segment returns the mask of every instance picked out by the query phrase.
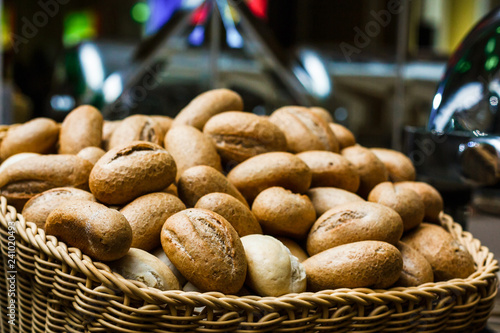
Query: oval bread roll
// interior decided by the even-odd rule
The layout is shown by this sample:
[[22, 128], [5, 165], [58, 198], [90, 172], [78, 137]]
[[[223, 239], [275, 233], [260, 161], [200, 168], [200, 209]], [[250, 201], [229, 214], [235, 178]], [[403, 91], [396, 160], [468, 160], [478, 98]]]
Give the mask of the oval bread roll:
[[89, 105], [83, 105], [71, 111], [65, 118], [61, 126], [59, 137], [59, 154], [76, 154], [84, 148], [89, 147], [101, 147], [102, 137], [103, 117], [99, 110]]

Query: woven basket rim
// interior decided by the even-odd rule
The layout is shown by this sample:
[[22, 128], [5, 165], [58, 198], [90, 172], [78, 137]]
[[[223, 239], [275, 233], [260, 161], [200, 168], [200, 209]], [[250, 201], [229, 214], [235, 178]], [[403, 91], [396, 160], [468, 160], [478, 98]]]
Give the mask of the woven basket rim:
[[225, 308], [242, 308], [251, 311], [257, 308], [267, 311], [273, 311], [277, 308], [293, 310], [297, 306], [310, 307], [324, 304], [326, 307], [333, 301], [339, 304], [347, 304], [358, 303], [364, 305], [372, 304], [403, 303], [407, 301], [418, 302], [423, 299], [434, 300], [436, 296], [454, 292], [463, 292], [467, 290], [476, 290], [480, 286], [488, 285], [488, 280], [496, 279], [496, 273], [499, 269], [498, 262], [488, 248], [484, 246], [450, 217], [442, 212], [440, 216], [441, 225], [453, 235], [472, 254], [477, 267], [477, 271], [467, 278], [429, 283], [414, 287], [396, 287], [388, 289], [379, 289], [361, 288], [351, 289], [347, 288], [290, 294], [274, 297], [264, 297], [255, 295], [245, 296], [226, 295], [219, 292], [187, 292], [180, 290], [162, 291], [145, 285], [139, 281], [129, 280], [114, 272], [104, 263], [95, 261], [83, 253], [77, 248], [69, 247], [63, 242], [58, 241], [56, 237], [45, 234], [44, 230], [37, 227], [35, 223], [27, 222], [21, 214], [13, 207], [9, 206], [5, 197], [0, 196], [0, 221], [6, 229], [9, 223], [15, 222], [17, 236], [37, 250], [42, 252], [49, 258], [58, 260], [83, 274], [89, 279], [102, 284], [99, 288], [100, 293], [109, 293], [111, 297], [116, 295], [115, 291], [119, 290], [125, 295], [133, 299], [146, 301], [151, 304], [191, 304], [195, 306], [216, 305]]

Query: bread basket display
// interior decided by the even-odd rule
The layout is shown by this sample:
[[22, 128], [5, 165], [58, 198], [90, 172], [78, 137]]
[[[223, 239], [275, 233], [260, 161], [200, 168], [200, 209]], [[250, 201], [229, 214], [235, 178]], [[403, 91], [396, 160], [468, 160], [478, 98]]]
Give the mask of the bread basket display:
[[[345, 127], [334, 125], [325, 110], [294, 106], [279, 108], [268, 118], [232, 109], [242, 109], [239, 95], [227, 90], [215, 90], [200, 95], [174, 119], [136, 115], [114, 124], [103, 120], [98, 110], [85, 105], [72, 111], [60, 125], [42, 118], [11, 127], [3, 134], [0, 207], [1, 275], [0, 299], [2, 332], [432, 332], [478, 332], [483, 329], [493, 308], [498, 286], [498, 264], [492, 253], [444, 212], [441, 195], [430, 185], [415, 181], [415, 172], [410, 160], [399, 152], [386, 149], [371, 149], [357, 145], [354, 136]], [[207, 105], [214, 114], [207, 116]], [[37, 145], [36, 140], [52, 144]], [[160, 255], [170, 262], [161, 263]]]

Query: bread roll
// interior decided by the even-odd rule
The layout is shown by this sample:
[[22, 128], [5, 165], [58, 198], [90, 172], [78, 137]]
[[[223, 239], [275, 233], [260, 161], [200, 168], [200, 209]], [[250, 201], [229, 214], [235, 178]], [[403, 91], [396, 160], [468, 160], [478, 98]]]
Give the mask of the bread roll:
[[146, 286], [158, 289], [163, 291], [170, 290], [179, 290], [180, 286], [179, 282], [171, 270], [159, 259], [153, 255], [141, 249], [131, 248], [125, 256], [120, 259], [109, 264], [111, 269], [127, 279], [136, 280], [145, 284]]
[[324, 150], [328, 151], [339, 152], [339, 146], [336, 138], [327, 123], [323, 119], [307, 108], [298, 106], [287, 106], [275, 110], [268, 119], [282, 130], [285, 135], [289, 152], [295, 153], [312, 150]]
[[444, 206], [443, 199], [440, 194], [435, 188], [428, 184], [423, 182], [409, 182], [399, 182], [394, 184], [397, 189], [402, 188], [409, 189], [415, 191], [420, 197], [423, 201], [425, 209], [424, 221], [437, 223], [439, 223], [439, 216], [442, 211]]
[[68, 187], [60, 187], [51, 189], [38, 194], [31, 198], [25, 205], [22, 211], [22, 214], [26, 220], [26, 221], [35, 223], [40, 228], [44, 229], [47, 218], [51, 212], [65, 202], [71, 200], [86, 200], [96, 202], [95, 197], [89, 192], [79, 189]]
[[322, 151], [308, 151], [297, 154], [296, 156], [303, 160], [309, 167], [312, 173], [311, 187], [334, 187], [344, 189], [354, 193], [358, 190], [360, 182], [360, 178], [353, 164], [343, 156], [332, 152]]
[[465, 247], [452, 237], [453, 236], [441, 227], [436, 225], [426, 223], [422, 223], [421, 225], [405, 235], [401, 240], [409, 246], [413, 248], [423, 255], [431, 265], [434, 275], [435, 281], [444, 281], [456, 278], [466, 278], [475, 272], [474, 260]]
[[403, 262], [401, 254], [396, 247], [388, 243], [379, 241], [362, 241], [334, 247], [313, 256], [303, 262], [307, 276], [307, 289], [311, 291], [319, 291], [327, 289], [348, 288], [365, 288], [384, 289], [389, 287], [395, 283], [400, 276], [403, 265]]
[[241, 112], [233, 111], [231, 112], [225, 112], [214, 116], [205, 124], [203, 132], [212, 139], [224, 163], [234, 165], [259, 154], [277, 151], [286, 151], [287, 147], [285, 136], [281, 130], [267, 119], [247, 112]]
[[13, 155], [25, 152], [30, 152], [44, 154], [54, 151], [58, 140], [59, 132], [59, 128], [56, 122], [47, 118], [36, 118], [23, 124], [16, 126], [10, 126], [3, 139], [0, 146], [0, 158], [4, 160]]
[[406, 287], [418, 286], [425, 283], [434, 282], [434, 276], [430, 263], [426, 260], [424, 256], [414, 249], [401, 241], [396, 245], [401, 254], [403, 259], [403, 268], [400, 276], [395, 285]]
[[78, 152], [77, 156], [81, 157], [81, 158], [85, 159], [94, 165], [106, 152], [102, 149], [97, 147], [86, 147]]
[[358, 145], [343, 149], [340, 153], [353, 164], [360, 178], [360, 185], [357, 192], [361, 197], [366, 198], [372, 189], [378, 184], [388, 180], [388, 173], [385, 166], [370, 149]]
[[58, 150], [60, 154], [76, 154], [84, 148], [89, 147], [101, 147], [102, 137], [103, 117], [99, 110], [89, 105], [83, 105], [71, 111], [65, 118], [61, 126], [59, 137], [59, 148]]
[[381, 148], [372, 148], [371, 151], [384, 163], [389, 174], [389, 179], [391, 182], [410, 181], [414, 181], [416, 177], [416, 171], [411, 160], [405, 155], [400, 152], [394, 150]]
[[364, 199], [355, 194], [342, 189], [335, 188], [329, 187], [318, 187], [309, 189], [306, 193], [315, 208], [316, 214], [318, 217], [330, 209], [343, 204], [351, 202], [364, 202]]
[[119, 205], [127, 203], [140, 196], [149, 193], [160, 191], [167, 187], [174, 181], [176, 173], [176, 166], [174, 161], [170, 154], [160, 146], [147, 142], [138, 141], [128, 144], [115, 147], [106, 153], [95, 165], [91, 172], [89, 180], [90, 190], [99, 201], [112, 205]]
[[115, 130], [120, 124], [123, 120], [116, 120], [112, 121], [104, 120], [103, 124], [102, 133], [102, 139], [101, 148], [108, 152], [109, 148], [110, 150], [109, 143], [111, 136]]
[[424, 204], [419, 195], [412, 190], [405, 188], [399, 188], [390, 182], [383, 182], [374, 187], [374, 188], [370, 193], [368, 197], [368, 201], [381, 204], [393, 209], [401, 216], [404, 227], [404, 231], [407, 231], [416, 227], [423, 221], [425, 210]]
[[357, 143], [355, 137], [351, 131], [344, 126], [339, 124], [333, 123], [329, 123], [330, 128], [336, 137], [339, 144], [340, 150], [341, 150], [348, 147], [353, 146]]
[[111, 135], [108, 146], [108, 150], [136, 141], [146, 141], [162, 146], [165, 134], [159, 124], [155, 120], [148, 116], [144, 115], [133, 115], [126, 118], [119, 123]]
[[267, 188], [275, 186], [279, 186], [290, 190], [296, 193], [305, 193], [309, 187], [311, 182], [312, 174], [309, 168], [301, 159], [290, 153], [278, 152], [273, 152], [255, 156], [243, 162], [230, 171], [227, 177], [250, 203], [258, 194]]
[[209, 193], [200, 198], [194, 207], [212, 211], [224, 217], [235, 229], [240, 237], [241, 237], [251, 234], [262, 234], [262, 229], [256, 218], [247, 206], [231, 195], [224, 193]]
[[221, 216], [213, 212], [202, 209], [187, 209], [171, 216], [165, 223], [162, 229], [161, 241], [164, 251], [181, 273], [198, 288], [203, 291], [217, 291], [227, 294], [234, 294], [240, 290], [245, 280], [247, 269], [247, 262], [243, 246], [237, 233], [230, 223]]
[[248, 264], [248, 269], [246, 283], [249, 286], [260, 296], [271, 296], [275, 297], [291, 293], [300, 293], [305, 291], [307, 286], [305, 270], [301, 263], [290, 252], [280, 241], [273, 237], [264, 235], [249, 235], [241, 238], [245, 251], [246, 257]]
[[252, 206], [252, 212], [256, 217], [266, 234], [277, 236], [285, 236], [298, 239], [302, 239], [306, 237], [309, 229], [315, 221], [316, 215], [314, 207], [308, 197], [304, 195], [294, 193], [281, 187], [271, 187], [261, 192], [255, 199]]
[[207, 194], [216, 192], [229, 194], [239, 200], [248, 208], [248, 204], [246, 200], [236, 188], [220, 171], [208, 166], [196, 166], [186, 170], [181, 176], [178, 181], [177, 191], [180, 199], [185, 203], [187, 207], [193, 207], [200, 198]]
[[240, 95], [231, 90], [225, 89], [215, 89], [202, 93], [195, 98], [184, 108], [183, 108], [175, 118], [172, 126], [183, 125], [189, 125], [201, 130], [202, 130], [207, 121], [214, 115], [227, 111], [243, 111], [243, 101]]
[[165, 138], [165, 146], [176, 162], [177, 168], [177, 179], [181, 176], [184, 171], [194, 166], [201, 165], [206, 165], [214, 168], [219, 171], [222, 171], [221, 160], [214, 144], [210, 138], [197, 129], [191, 126], [180, 125], [171, 129], [167, 134]]
[[310, 107], [309, 110], [313, 112], [315, 115], [320, 117], [327, 123], [333, 123], [334, 120], [333, 119], [329, 111], [322, 107]]
[[0, 173], [4, 171], [7, 167], [18, 162], [23, 161], [21, 160], [31, 157], [38, 156], [41, 154], [35, 153], [19, 153], [9, 157], [1, 163], [0, 168]]
[[47, 234], [55, 236], [69, 246], [77, 247], [84, 253], [96, 260], [109, 261], [116, 260], [126, 255], [130, 248], [132, 240], [132, 231], [128, 222], [124, 216], [116, 210], [108, 208], [105, 206], [96, 202], [79, 200], [70, 200], [63, 203], [57, 208], [51, 212], [47, 219], [45, 230]]
[[180, 286], [182, 286], [186, 284], [187, 280], [179, 271], [171, 261], [166, 254], [162, 247], [160, 245], [160, 247], [153, 251], [152, 254], [159, 259], [165, 264], [168, 266], [168, 267], [176, 277], [179, 282]]
[[180, 199], [170, 194], [159, 192], [147, 194], [139, 197], [126, 205], [120, 211], [128, 221], [132, 229], [132, 233], [133, 237], [131, 247], [149, 251], [153, 250], [161, 245], [160, 239], [161, 229], [167, 218], [176, 213], [187, 208]]
[[403, 224], [399, 215], [393, 210], [382, 205], [368, 202], [353, 202], [338, 206], [324, 213], [313, 225], [309, 233], [307, 241], [307, 251], [311, 256], [330, 248], [349, 243], [368, 240], [374, 240], [386, 242], [395, 245], [400, 239], [403, 233]]

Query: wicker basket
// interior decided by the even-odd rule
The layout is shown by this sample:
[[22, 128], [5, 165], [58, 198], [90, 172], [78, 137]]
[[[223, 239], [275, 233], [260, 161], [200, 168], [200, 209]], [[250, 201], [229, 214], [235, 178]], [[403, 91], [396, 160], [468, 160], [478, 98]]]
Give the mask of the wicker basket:
[[[442, 214], [442, 224], [472, 254], [478, 270], [468, 278], [427, 284], [412, 288], [394, 288], [389, 290], [349, 289], [326, 290], [321, 292], [294, 294], [279, 297], [229, 296], [214, 292], [204, 293], [173, 291], [164, 292], [146, 287], [140, 282], [126, 280], [114, 273], [104, 264], [95, 262], [75, 248], [69, 248], [54, 237], [47, 235], [33, 223], [29, 223], [0, 196], [0, 230], [1, 248], [0, 265], [5, 273], [0, 278], [1, 332], [228, 332], [405, 332], [476, 332], [483, 329], [493, 306], [498, 284], [497, 277], [498, 264], [490, 251], [446, 215]], [[18, 273], [10, 273], [12, 261], [12, 228], [16, 227], [15, 257]], [[16, 297], [9, 297], [10, 274], [15, 276]], [[7, 304], [15, 304], [14, 316], [8, 317]], [[15, 326], [8, 323], [15, 315]]]

